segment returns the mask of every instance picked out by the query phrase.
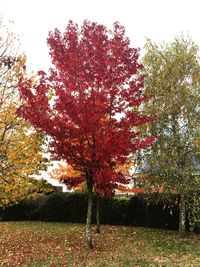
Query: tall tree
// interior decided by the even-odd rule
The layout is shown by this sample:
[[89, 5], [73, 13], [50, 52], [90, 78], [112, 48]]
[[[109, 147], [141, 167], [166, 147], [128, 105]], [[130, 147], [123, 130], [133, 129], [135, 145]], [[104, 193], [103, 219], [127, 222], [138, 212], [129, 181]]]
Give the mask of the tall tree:
[[80, 30], [77, 25], [70, 21], [63, 36], [58, 29], [49, 34], [48, 41], [52, 62], [55, 67], [51, 69], [48, 75], [42, 71], [39, 72], [41, 78], [36, 86], [29, 80], [21, 80], [19, 87], [22, 99], [27, 103], [19, 111], [20, 115], [32, 124], [36, 128], [47, 134], [51, 137], [49, 145], [50, 152], [55, 156], [66, 161], [75, 170], [80, 172], [82, 178], [87, 182], [88, 202], [86, 225], [86, 240], [89, 247], [93, 248], [91, 229], [93, 194], [94, 188], [98, 193], [111, 194], [119, 183], [127, 183], [126, 177], [119, 171], [115, 171], [116, 162], [122, 165], [130, 154], [150, 144], [153, 137], [141, 140], [138, 132], [134, 131], [134, 127], [151, 121], [150, 117], [140, 115], [132, 107], [138, 107], [146, 98], [141, 92], [143, 80], [137, 73], [141, 66], [138, 62], [138, 49], [131, 48], [129, 39], [125, 37], [124, 28], [115, 22], [113, 32], [107, 30], [105, 26], [85, 21]]
[[39, 174], [39, 171], [46, 169], [45, 165], [45, 160], [42, 154], [43, 150], [42, 143], [43, 145], [43, 137], [27, 124], [27, 122], [21, 118], [17, 117], [16, 112], [20, 105], [22, 104], [19, 98], [17, 87], [20, 78], [24, 75], [26, 66], [26, 59], [24, 55], [17, 55], [14, 43], [14, 36], [4, 33], [0, 37], [0, 206], [5, 206], [16, 202], [22, 197], [24, 197], [36, 192], [36, 184], [38, 184], [40, 193], [42, 182], [38, 182], [32, 178], [33, 174]]
[[146, 164], [144, 170], [147, 185], [161, 190], [165, 192], [178, 193], [180, 196], [180, 208], [179, 233], [185, 232], [185, 216], [187, 197], [190, 191], [200, 189], [199, 179], [196, 178], [200, 169], [196, 152], [196, 139], [200, 130], [200, 67], [198, 55], [198, 48], [191, 40], [181, 37], [176, 39], [171, 43], [158, 45], [148, 40], [145, 47], [146, 51], [143, 61], [145, 76], [145, 93], [155, 95], [144, 107], [145, 112], [157, 115], [157, 119], [152, 125], [152, 132], [157, 132], [157, 140], [149, 151], [146, 150], [145, 157]]

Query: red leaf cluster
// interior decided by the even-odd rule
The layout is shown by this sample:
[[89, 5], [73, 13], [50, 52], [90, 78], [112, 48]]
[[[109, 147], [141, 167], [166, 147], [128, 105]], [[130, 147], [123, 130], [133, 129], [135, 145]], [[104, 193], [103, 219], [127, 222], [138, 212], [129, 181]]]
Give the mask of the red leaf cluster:
[[[85, 21], [80, 30], [77, 25], [70, 21], [63, 36], [58, 29], [48, 35], [48, 43], [54, 68], [50, 70], [48, 75], [41, 71], [39, 73], [40, 81], [34, 86], [30, 80], [20, 80], [19, 87], [21, 98], [25, 100], [25, 104], [18, 113], [38, 129], [52, 137], [49, 146], [50, 152], [57, 157], [63, 159], [75, 169], [80, 171], [85, 178], [92, 177], [97, 190], [105, 193], [112, 192], [117, 183], [125, 182], [125, 177], [113, 169], [115, 164], [123, 164], [130, 154], [152, 143], [153, 137], [145, 140], [140, 140], [139, 133], [134, 131], [134, 127], [151, 122], [152, 118], [142, 115], [135, 111], [146, 98], [142, 93], [143, 79], [138, 73], [142, 66], [138, 62], [139, 50], [130, 47], [130, 41], [125, 36], [124, 28], [115, 22], [113, 32], [107, 30], [105, 26]], [[53, 97], [49, 97], [50, 91]]]

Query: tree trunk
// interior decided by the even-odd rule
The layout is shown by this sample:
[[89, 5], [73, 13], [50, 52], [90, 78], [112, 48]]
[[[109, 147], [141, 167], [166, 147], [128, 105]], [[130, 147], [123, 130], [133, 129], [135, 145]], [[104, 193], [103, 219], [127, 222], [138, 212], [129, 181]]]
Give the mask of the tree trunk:
[[98, 194], [96, 196], [96, 233], [100, 233], [100, 198]]
[[180, 196], [179, 209], [179, 234], [181, 235], [185, 233], [186, 229], [186, 203], [184, 195], [181, 194]]
[[92, 234], [91, 228], [92, 214], [93, 198], [92, 186], [89, 182], [88, 185], [88, 204], [87, 211], [86, 228], [86, 241], [89, 249], [93, 249]]

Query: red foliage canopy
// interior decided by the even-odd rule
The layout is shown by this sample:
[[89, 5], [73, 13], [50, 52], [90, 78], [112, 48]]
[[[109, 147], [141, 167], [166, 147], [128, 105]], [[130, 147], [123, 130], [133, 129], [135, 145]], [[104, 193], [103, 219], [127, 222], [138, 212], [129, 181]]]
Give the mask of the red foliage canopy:
[[55, 156], [63, 159], [75, 169], [80, 171], [84, 180], [92, 179], [92, 183], [98, 192], [106, 194], [111, 194], [118, 183], [126, 183], [128, 179], [114, 169], [116, 164], [123, 164], [130, 154], [152, 143], [153, 137], [141, 140], [138, 132], [134, 132], [134, 127], [152, 121], [148, 116], [140, 115], [136, 110], [146, 98], [142, 93], [143, 78], [137, 74], [141, 66], [138, 62], [139, 50], [130, 47], [130, 41], [125, 36], [124, 28], [117, 23], [114, 24], [114, 31], [109, 31], [102, 25], [85, 21], [80, 30], [77, 25], [70, 21], [63, 36], [58, 29], [48, 35], [48, 43], [54, 68], [50, 70], [48, 75], [42, 71], [38, 72], [40, 79], [37, 85], [33, 85], [31, 80], [24, 79], [19, 82], [19, 89], [21, 96], [25, 101], [25, 105], [19, 110], [19, 114], [27, 120], [36, 128], [48, 134], [51, 138], [49, 145], [50, 152]]

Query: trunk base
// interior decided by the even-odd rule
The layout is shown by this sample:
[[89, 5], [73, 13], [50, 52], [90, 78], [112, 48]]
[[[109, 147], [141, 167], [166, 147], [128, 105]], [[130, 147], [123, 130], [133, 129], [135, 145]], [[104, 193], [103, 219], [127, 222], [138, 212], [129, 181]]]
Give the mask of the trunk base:
[[88, 204], [87, 211], [86, 228], [86, 242], [88, 246], [89, 249], [93, 249], [92, 234], [91, 224], [92, 220], [92, 212], [93, 200], [93, 196], [91, 188], [89, 191], [88, 189]]
[[186, 231], [186, 203], [184, 195], [182, 195], [180, 196], [179, 211], [179, 235], [184, 235]]
[[100, 234], [100, 226], [97, 225], [96, 228], [96, 233]]
[[100, 231], [100, 199], [98, 195], [97, 194], [96, 201], [96, 233], [98, 233], [99, 235]]
[[94, 248], [92, 240], [90, 239], [91, 240], [87, 240], [87, 245], [88, 249], [93, 250]]

